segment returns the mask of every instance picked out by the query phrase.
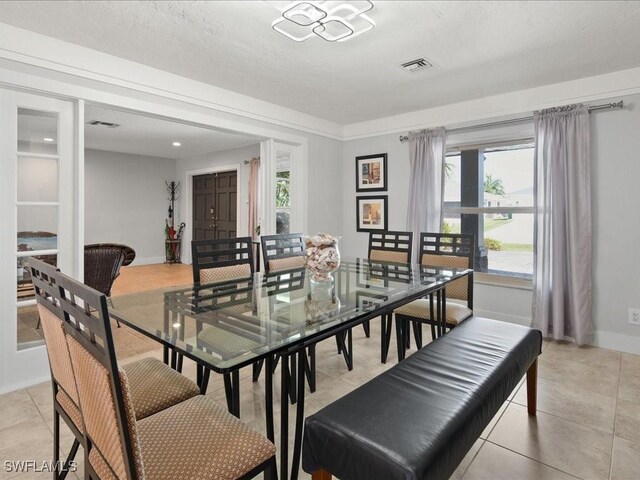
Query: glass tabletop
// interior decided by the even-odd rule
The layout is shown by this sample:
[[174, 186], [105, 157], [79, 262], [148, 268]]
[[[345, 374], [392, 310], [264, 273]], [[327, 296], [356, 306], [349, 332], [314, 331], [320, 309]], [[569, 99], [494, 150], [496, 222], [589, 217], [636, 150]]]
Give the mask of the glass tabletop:
[[270, 273], [260, 272], [248, 277], [232, 279], [211, 284], [195, 284], [174, 288], [135, 293], [116, 297], [111, 314], [123, 323], [168, 346], [222, 373], [242, 367], [271, 354], [310, 344], [356, 325], [441, 288], [451, 281], [471, 273], [471, 269], [457, 269], [393, 263], [363, 259], [343, 259], [331, 280], [315, 282], [305, 268]]

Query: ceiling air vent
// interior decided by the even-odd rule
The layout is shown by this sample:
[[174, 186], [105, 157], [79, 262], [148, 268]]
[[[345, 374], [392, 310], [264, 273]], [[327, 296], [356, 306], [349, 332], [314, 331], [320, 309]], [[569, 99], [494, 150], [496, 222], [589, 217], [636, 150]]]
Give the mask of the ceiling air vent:
[[402, 68], [410, 72], [414, 72], [429, 68], [433, 66], [432, 64], [423, 58], [418, 58], [401, 64]]
[[92, 120], [86, 123], [89, 125], [98, 126], [102, 126], [110, 128], [116, 128], [120, 126], [120, 124], [118, 124], [110, 122], [96, 120]]

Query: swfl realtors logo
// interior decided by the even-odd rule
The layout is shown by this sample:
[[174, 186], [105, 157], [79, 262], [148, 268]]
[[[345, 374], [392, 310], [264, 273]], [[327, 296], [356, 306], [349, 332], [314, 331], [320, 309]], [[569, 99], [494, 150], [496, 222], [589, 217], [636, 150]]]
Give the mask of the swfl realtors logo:
[[69, 471], [73, 472], [77, 471], [77, 464], [74, 460], [65, 465], [65, 462], [61, 461], [41, 461], [41, 462], [34, 460], [9, 460], [4, 462], [4, 468], [6, 473], [20, 473], [35, 472], [39, 473], [46, 472], [50, 473], [60, 471]]

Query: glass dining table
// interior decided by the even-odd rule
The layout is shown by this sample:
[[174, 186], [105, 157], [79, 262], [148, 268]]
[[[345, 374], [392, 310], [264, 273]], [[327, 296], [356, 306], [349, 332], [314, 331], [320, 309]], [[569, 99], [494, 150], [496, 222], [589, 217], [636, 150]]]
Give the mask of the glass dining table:
[[315, 281], [311, 272], [303, 268], [270, 273], [259, 272], [247, 277], [230, 279], [211, 284], [193, 284], [180, 287], [142, 292], [119, 296], [110, 314], [120, 322], [162, 344], [164, 362], [181, 371], [184, 357], [198, 363], [198, 382], [204, 391], [211, 371], [224, 375], [228, 407], [231, 413], [240, 417], [239, 386], [239, 369], [251, 365], [264, 365], [266, 429], [268, 438], [274, 442], [273, 393], [273, 371], [276, 360], [281, 363], [280, 454], [280, 478], [287, 478], [289, 463], [288, 439], [289, 429], [288, 401], [296, 401], [295, 437], [290, 478], [297, 478], [304, 416], [304, 399], [307, 380], [314, 391], [315, 354], [310, 355], [318, 342], [335, 336], [349, 368], [353, 365], [352, 328], [379, 316], [383, 317], [383, 332], [391, 328], [390, 313], [396, 308], [415, 299], [431, 296], [435, 300], [431, 317], [437, 319], [439, 332], [444, 330], [446, 284], [465, 275], [472, 276], [473, 270], [424, 266], [349, 258], [342, 261], [330, 280]]

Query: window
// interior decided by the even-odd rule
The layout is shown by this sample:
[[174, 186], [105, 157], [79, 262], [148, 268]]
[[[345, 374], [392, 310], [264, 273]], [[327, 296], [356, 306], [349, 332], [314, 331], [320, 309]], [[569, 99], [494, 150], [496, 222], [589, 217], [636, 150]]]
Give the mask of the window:
[[450, 233], [473, 233], [477, 237], [475, 271], [511, 275], [531, 278], [533, 271], [533, 242], [534, 224], [533, 207], [534, 151], [532, 143], [521, 143], [514, 145], [496, 145], [448, 152], [445, 164], [445, 183], [442, 231]]
[[291, 208], [290, 199], [290, 172], [288, 164], [285, 169], [277, 169], [276, 174], [276, 234], [285, 234], [290, 233], [290, 212]]

